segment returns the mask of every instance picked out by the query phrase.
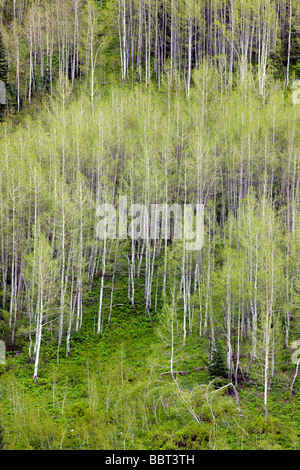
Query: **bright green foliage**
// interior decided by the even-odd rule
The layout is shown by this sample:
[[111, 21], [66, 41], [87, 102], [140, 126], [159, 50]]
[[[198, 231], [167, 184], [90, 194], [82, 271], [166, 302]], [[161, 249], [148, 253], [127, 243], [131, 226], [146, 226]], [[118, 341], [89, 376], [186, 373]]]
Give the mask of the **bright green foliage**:
[[[285, 85], [296, 71], [296, 32], [300, 18], [296, 2], [237, 2], [97, 1], [18, 2], [2, 1], [3, 45], [0, 40], [0, 79], [8, 78], [4, 50], [8, 55], [10, 85], [15, 91], [19, 112], [0, 126], [0, 327], [7, 347], [7, 362], [0, 367], [2, 441], [8, 449], [281, 449], [298, 449], [300, 432], [299, 377], [291, 384], [295, 374], [291, 344], [299, 335], [300, 246], [299, 135], [300, 106]], [[205, 204], [203, 249], [189, 251], [184, 240], [168, 239], [99, 239], [96, 232], [99, 201], [118, 205], [119, 196], [126, 196], [128, 204]], [[289, 45], [288, 13], [293, 18]]]

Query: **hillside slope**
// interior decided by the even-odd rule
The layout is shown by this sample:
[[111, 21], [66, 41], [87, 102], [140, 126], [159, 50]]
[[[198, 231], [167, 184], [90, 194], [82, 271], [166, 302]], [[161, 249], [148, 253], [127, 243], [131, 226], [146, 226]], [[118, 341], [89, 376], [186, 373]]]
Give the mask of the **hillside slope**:
[[[1, 124], [0, 159], [0, 330], [7, 361], [0, 365], [0, 445], [9, 449], [298, 449], [300, 433], [299, 412], [299, 352], [300, 213], [299, 209], [300, 153], [297, 52], [298, 8], [290, 1], [290, 11], [271, 3], [256, 12], [237, 1], [235, 13], [244, 19], [236, 23], [226, 14], [231, 2], [223, 2], [219, 9], [209, 2], [195, 2], [193, 11], [181, 1], [168, 15], [169, 3], [164, 1], [155, 4], [103, 2], [57, 1], [50, 42], [46, 20], [54, 7], [47, 1], [1, 10], [4, 38], [7, 49], [9, 75], [22, 84], [17, 94], [13, 90]], [[204, 245], [191, 250], [187, 243], [192, 221], [193, 237], [203, 228]], [[246, 58], [235, 43], [251, 30], [254, 37]], [[171, 208], [169, 233], [164, 237], [163, 208]], [[163, 212], [156, 227], [150, 217], [153, 204]], [[16, 69], [18, 49], [24, 62], [29, 53], [29, 68]], [[196, 225], [196, 205], [203, 207], [203, 227]], [[119, 225], [123, 200], [127, 200], [126, 223]], [[45, 63], [52, 78], [43, 86]], [[85, 21], [86, 31], [77, 29], [79, 18]], [[208, 28], [204, 37], [198, 28], [204, 23]], [[18, 36], [20, 49], [11, 47]], [[224, 42], [230, 28], [231, 42]]]

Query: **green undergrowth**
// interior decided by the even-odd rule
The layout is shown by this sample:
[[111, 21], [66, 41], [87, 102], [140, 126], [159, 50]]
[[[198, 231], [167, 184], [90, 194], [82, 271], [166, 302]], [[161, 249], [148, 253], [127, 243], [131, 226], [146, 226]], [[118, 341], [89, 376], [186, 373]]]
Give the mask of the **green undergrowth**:
[[[277, 373], [269, 399], [269, 415], [265, 419], [263, 405], [263, 389], [254, 382], [242, 383], [237, 387], [240, 402], [238, 407], [229, 387], [216, 391], [229, 382], [225, 379], [216, 379], [211, 382], [208, 371], [208, 340], [194, 333], [183, 348], [180, 331], [176, 331], [174, 337], [174, 358], [173, 371], [182, 373], [175, 374], [173, 379], [170, 373], [171, 350], [167, 332], [161, 316], [152, 311], [150, 319], [143, 305], [143, 290], [137, 290], [134, 307], [127, 299], [126, 282], [122, 279], [117, 282], [111, 320], [108, 324], [108, 308], [103, 308], [104, 316], [102, 334], [96, 335], [99, 291], [96, 286], [89, 294], [85, 302], [83, 327], [72, 335], [69, 358], [65, 354], [65, 343], [61, 345], [58, 358], [57, 342], [51, 340], [51, 332], [45, 332], [40, 369], [37, 381], [33, 381], [33, 364], [29, 361], [27, 340], [22, 342], [22, 350], [9, 352], [6, 364], [0, 371], [2, 442], [6, 449], [160, 449], [164, 450], [181, 449], [291, 449], [299, 447], [300, 427], [299, 421], [300, 407], [299, 392], [292, 397], [288, 394], [289, 367]], [[108, 294], [103, 307], [109, 307]], [[296, 380], [295, 391], [300, 386]]]

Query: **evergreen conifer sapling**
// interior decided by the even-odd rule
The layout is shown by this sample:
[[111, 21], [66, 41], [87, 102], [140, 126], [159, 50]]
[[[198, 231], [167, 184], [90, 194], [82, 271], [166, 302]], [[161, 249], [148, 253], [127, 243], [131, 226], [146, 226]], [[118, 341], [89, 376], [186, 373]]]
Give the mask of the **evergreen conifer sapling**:
[[228, 374], [228, 372], [225, 359], [221, 345], [218, 341], [216, 343], [213, 349], [211, 359], [209, 366], [209, 375], [212, 379], [218, 377], [227, 378]]

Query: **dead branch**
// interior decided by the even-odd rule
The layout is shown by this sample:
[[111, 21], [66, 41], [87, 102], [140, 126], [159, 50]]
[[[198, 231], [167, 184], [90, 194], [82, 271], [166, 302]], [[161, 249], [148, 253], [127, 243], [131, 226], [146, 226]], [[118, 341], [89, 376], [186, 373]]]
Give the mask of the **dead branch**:
[[161, 379], [162, 376], [166, 375], [170, 375], [174, 374], [183, 375], [196, 371], [200, 371], [205, 369], [205, 367], [201, 367], [190, 370], [184, 371], [175, 371], [171, 372], [171, 371], [164, 372], [159, 375], [159, 379]]

